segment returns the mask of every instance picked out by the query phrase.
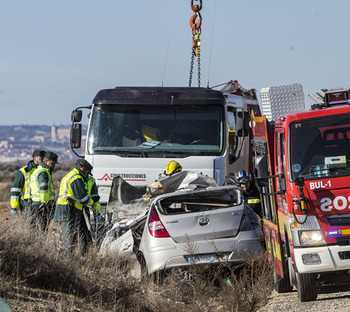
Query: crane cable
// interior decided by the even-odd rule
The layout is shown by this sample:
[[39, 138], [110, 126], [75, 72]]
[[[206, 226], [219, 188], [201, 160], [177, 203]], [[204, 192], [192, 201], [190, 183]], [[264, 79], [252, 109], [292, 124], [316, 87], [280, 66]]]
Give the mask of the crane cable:
[[191, 8], [194, 13], [190, 20], [190, 24], [192, 31], [192, 41], [193, 39], [192, 50], [190, 68], [189, 83], [189, 87], [191, 87], [192, 83], [193, 70], [194, 62], [194, 58], [197, 57], [198, 65], [197, 64], [198, 82], [198, 87], [200, 87], [200, 77], [201, 79], [200, 72], [200, 42], [201, 28], [202, 18], [200, 12], [202, 8], [202, 0], [196, 0], [197, 4], [194, 5], [194, 0], [191, 0]]

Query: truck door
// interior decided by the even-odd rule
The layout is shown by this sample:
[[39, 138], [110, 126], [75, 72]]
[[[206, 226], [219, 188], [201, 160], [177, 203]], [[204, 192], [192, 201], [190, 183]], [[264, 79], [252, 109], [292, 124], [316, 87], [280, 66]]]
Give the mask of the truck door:
[[276, 196], [276, 200], [277, 208], [283, 211], [288, 215], [288, 209], [285, 192], [286, 188], [285, 171], [286, 158], [285, 151], [285, 137], [283, 129], [279, 129], [275, 131], [275, 153], [276, 157], [275, 168], [276, 175], [275, 180], [275, 187], [277, 192]]
[[272, 241], [273, 245], [275, 269], [277, 274], [283, 277], [283, 266], [284, 252], [281, 247], [283, 241], [287, 240], [285, 234], [287, 230], [288, 226], [289, 217], [285, 191], [286, 191], [285, 168], [286, 161], [285, 142], [285, 137], [283, 129], [275, 129], [274, 138], [275, 138], [274, 145], [274, 149], [275, 159], [274, 164], [275, 168], [274, 177], [274, 184], [275, 199], [276, 210], [275, 208], [276, 216], [276, 222], [274, 222], [274, 227], [270, 229], [271, 233]]
[[[276, 200], [276, 182], [273, 177], [276, 175], [276, 166], [280, 172], [282, 168], [278, 163], [282, 156], [277, 156], [280, 151], [280, 139], [274, 140], [276, 133], [272, 132], [274, 130], [268, 130], [268, 126], [266, 116], [258, 117], [252, 116], [252, 122], [253, 126], [252, 130], [253, 134], [253, 139], [252, 141], [254, 153], [254, 174], [260, 186], [263, 214], [264, 231], [266, 246], [269, 252], [268, 259], [274, 263], [275, 272], [279, 275], [283, 276], [282, 258], [281, 249], [281, 242], [279, 233], [279, 229]], [[264, 182], [259, 182], [259, 180]]]

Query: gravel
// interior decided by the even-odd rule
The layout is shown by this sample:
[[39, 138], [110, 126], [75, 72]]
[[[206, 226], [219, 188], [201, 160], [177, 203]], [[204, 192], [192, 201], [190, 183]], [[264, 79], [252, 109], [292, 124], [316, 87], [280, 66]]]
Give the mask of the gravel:
[[280, 294], [275, 291], [272, 293], [267, 305], [258, 310], [258, 312], [282, 312], [286, 311], [291, 312], [329, 312], [334, 311], [341, 312], [350, 311], [350, 281], [349, 283], [341, 285], [324, 286], [318, 289], [318, 296], [316, 301], [304, 302], [299, 302], [295, 288], [291, 293], [284, 293]]

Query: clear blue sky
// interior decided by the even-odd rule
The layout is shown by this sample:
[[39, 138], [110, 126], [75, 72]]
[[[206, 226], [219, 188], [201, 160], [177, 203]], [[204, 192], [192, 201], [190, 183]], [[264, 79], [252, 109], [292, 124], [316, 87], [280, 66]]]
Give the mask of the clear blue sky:
[[[63, 0], [59, 1], [35, 0], [2, 0], [0, 18], [1, 47], [0, 52], [0, 124], [70, 124], [70, 112], [77, 106], [89, 105], [97, 91], [103, 88], [111, 88], [119, 85], [160, 86], [163, 80], [164, 86], [188, 86], [188, 81], [192, 38], [189, 20], [193, 13], [190, 8], [190, 0], [136, 0], [132, 1], [110, 0]], [[321, 88], [330, 88], [350, 85], [347, 78], [349, 67], [349, 24], [350, 0], [300, 0], [290, 1], [276, 0], [203, 0], [201, 49], [202, 73], [202, 86], [210, 86], [237, 79], [243, 87], [259, 89], [263, 87], [294, 83], [303, 84], [307, 104], [312, 103], [306, 95]]]

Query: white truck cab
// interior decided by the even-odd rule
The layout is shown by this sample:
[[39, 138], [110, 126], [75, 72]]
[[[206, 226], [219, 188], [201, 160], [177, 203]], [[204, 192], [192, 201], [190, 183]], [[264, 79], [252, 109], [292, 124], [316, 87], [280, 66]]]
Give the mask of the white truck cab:
[[167, 163], [172, 160], [179, 162], [184, 170], [198, 172], [213, 178], [222, 186], [228, 177], [233, 177], [241, 169], [250, 170], [251, 151], [249, 146], [250, 134], [248, 123], [251, 109], [259, 116], [260, 110], [256, 97], [246, 98], [243, 94], [225, 94], [221, 91], [204, 88], [170, 87], [118, 87], [99, 91], [89, 107], [80, 107], [72, 112], [71, 148], [76, 155], [82, 157], [74, 150], [81, 147], [81, 130], [82, 108], [90, 109], [85, 152], [85, 159], [91, 163], [101, 199], [101, 204], [107, 203], [113, 178], [120, 176], [129, 183], [135, 185], [145, 185], [155, 182], [164, 171]]

